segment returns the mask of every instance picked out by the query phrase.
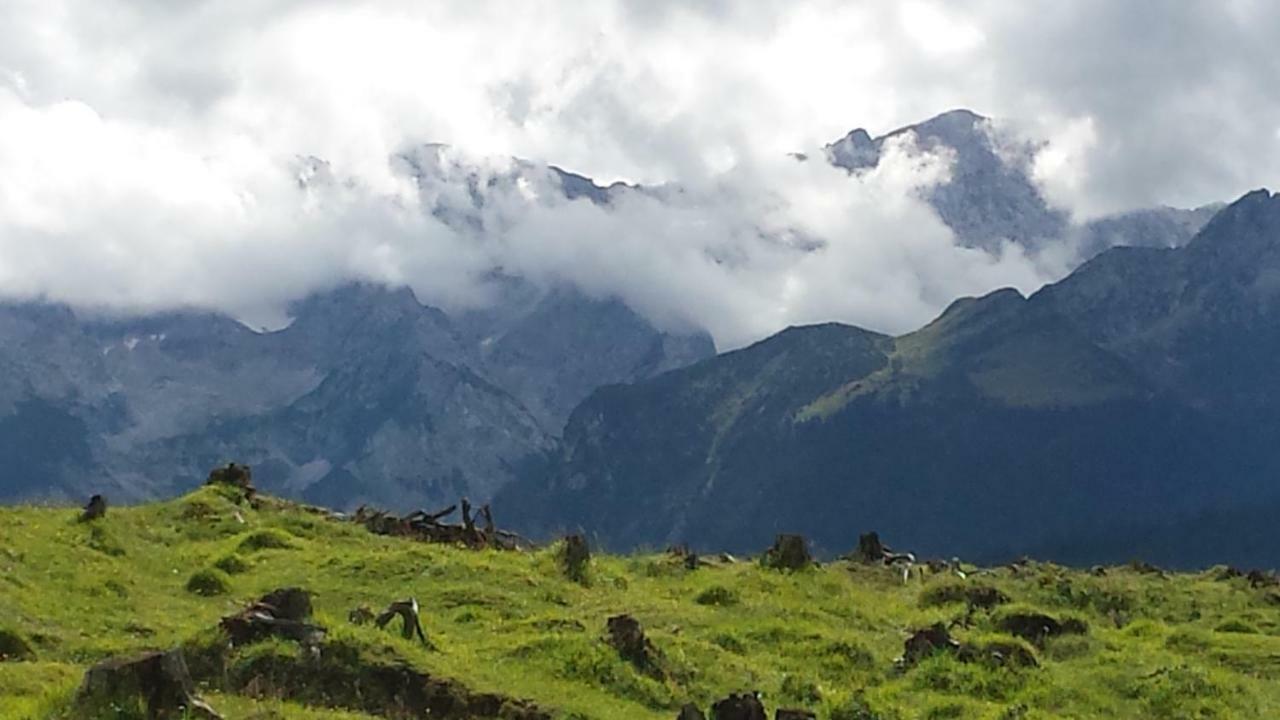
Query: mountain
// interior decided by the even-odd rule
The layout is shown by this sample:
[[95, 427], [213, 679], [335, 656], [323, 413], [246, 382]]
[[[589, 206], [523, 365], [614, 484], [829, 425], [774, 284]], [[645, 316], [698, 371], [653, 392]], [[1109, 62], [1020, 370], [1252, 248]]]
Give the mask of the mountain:
[[[956, 302], [929, 326], [895, 339], [841, 324], [792, 328], [750, 347], [632, 385], [601, 388], [573, 412], [558, 450], [498, 496], [503, 506], [521, 509], [526, 530], [541, 533], [582, 526], [612, 548], [687, 542], [702, 548], [757, 549], [777, 532], [803, 531], [828, 553], [844, 552], [870, 528], [921, 553], [995, 560], [1040, 547], [1060, 559], [1082, 562], [1125, 559], [1131, 548], [1142, 547], [1154, 560], [1171, 561], [1208, 554], [1193, 542], [1213, 535], [1212, 517], [1241, 517], [1245, 508], [1280, 504], [1280, 454], [1272, 449], [1280, 415], [1273, 362], [1280, 340], [1274, 319], [1280, 304], [1270, 282], [1280, 268], [1280, 198], [1258, 191], [1222, 210], [1182, 249], [1118, 248], [1105, 252], [1062, 281], [1027, 299], [1010, 289]], [[1220, 560], [1274, 564], [1280, 546], [1228, 541], [1212, 548]], [[1184, 520], [1201, 529], [1185, 537], [1167, 531]]]
[[1220, 206], [1212, 206], [1191, 210], [1163, 207], [1120, 213], [1075, 225], [1065, 210], [1053, 207], [1033, 178], [1033, 162], [1042, 144], [1031, 142], [997, 128], [990, 119], [966, 109], [956, 109], [873, 138], [863, 127], [824, 147], [827, 161], [854, 174], [877, 167], [888, 144], [906, 142], [911, 152], [943, 153], [951, 158], [951, 172], [948, 180], [925, 190], [922, 198], [933, 208], [962, 245], [995, 253], [1006, 240], [1035, 252], [1066, 242], [1083, 261], [1112, 246], [1176, 247], [1185, 244]]
[[252, 464], [262, 487], [341, 508], [365, 501], [401, 507], [451, 501], [464, 494], [483, 502], [508, 480], [524, 457], [549, 448], [570, 409], [598, 385], [636, 380], [711, 355], [715, 349], [706, 335], [675, 336], [659, 331], [616, 300], [591, 298], [568, 286], [539, 290], [526, 283], [508, 280], [520, 292], [482, 311], [449, 313], [419, 304], [411, 291], [364, 284], [344, 286], [306, 298], [293, 306], [294, 322], [278, 332], [258, 333], [229, 318], [202, 312], [174, 312], [122, 319], [79, 316], [69, 308], [48, 303], [0, 304], [0, 460], [9, 470], [0, 483], [0, 496], [8, 499], [105, 493], [120, 501], [171, 494], [198, 481], [214, 465], [233, 460]]

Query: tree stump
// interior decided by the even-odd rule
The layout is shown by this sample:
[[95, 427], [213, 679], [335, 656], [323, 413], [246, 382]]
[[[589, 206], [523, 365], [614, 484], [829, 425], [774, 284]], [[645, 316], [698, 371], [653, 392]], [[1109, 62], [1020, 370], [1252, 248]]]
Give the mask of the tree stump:
[[296, 588], [285, 588], [270, 592], [238, 613], [222, 618], [220, 625], [227, 634], [233, 645], [244, 645], [272, 637], [277, 637], [298, 642], [307, 645], [319, 645], [327, 631], [322, 627], [306, 622], [312, 611], [309, 591]]
[[79, 522], [88, 522], [93, 521], [105, 516], [107, 509], [107, 503], [105, 497], [99, 494], [94, 494], [84, 508], [79, 518]]
[[148, 720], [165, 720], [181, 718], [204, 718], [208, 720], [221, 720], [221, 716], [194, 694], [194, 686], [181, 650], [176, 648], [169, 651], [155, 651], [136, 656], [106, 659], [87, 670], [75, 702], [82, 712], [89, 713], [109, 707], [120, 709], [136, 707], [143, 702]]
[[930, 627], [917, 630], [905, 641], [902, 662], [904, 667], [909, 668], [936, 652], [942, 651], [949, 652], [956, 652], [960, 646], [958, 642], [951, 638], [947, 629], [942, 623], [936, 623]]
[[231, 462], [227, 466], [216, 468], [211, 471], [206, 481], [206, 485], [228, 485], [241, 491], [245, 500], [253, 501], [256, 495], [256, 489], [252, 483], [251, 467]]
[[431, 643], [427, 639], [420, 623], [419, 612], [419, 605], [414, 597], [406, 600], [393, 602], [375, 619], [375, 626], [382, 629], [396, 616], [401, 617], [403, 622], [402, 629], [402, 638], [411, 640], [416, 636], [424, 646], [430, 647]]
[[711, 720], [767, 720], [766, 712], [756, 693], [751, 694], [731, 695], [713, 704], [711, 711]]
[[856, 552], [856, 558], [865, 563], [878, 563], [883, 562], [888, 550], [881, 541], [877, 533], [873, 531], [859, 536], [858, 548]]
[[809, 566], [813, 561], [806, 542], [803, 536], [791, 534], [778, 534], [772, 547], [766, 552], [763, 562], [768, 567], [783, 570], [799, 570]]
[[590, 559], [590, 548], [584, 535], [574, 534], [564, 538], [561, 554], [561, 563], [566, 576], [576, 582], [584, 582], [587, 578]]
[[621, 657], [629, 662], [639, 670], [654, 677], [662, 677], [663, 673], [658, 662], [658, 652], [645, 636], [641, 624], [632, 616], [624, 614], [608, 618], [606, 627], [609, 645], [615, 649]]
[[682, 707], [676, 720], [706, 720], [706, 716], [698, 707], [691, 703], [686, 703]]

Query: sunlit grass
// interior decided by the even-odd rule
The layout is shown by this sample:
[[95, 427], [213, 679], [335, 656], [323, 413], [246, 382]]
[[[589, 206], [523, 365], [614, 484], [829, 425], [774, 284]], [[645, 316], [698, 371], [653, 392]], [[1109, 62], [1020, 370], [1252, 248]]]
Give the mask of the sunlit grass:
[[[173, 501], [131, 508], [113, 508], [101, 522], [80, 524], [73, 509], [0, 508], [0, 626], [20, 634], [36, 652], [35, 662], [0, 662], [0, 704], [4, 717], [48, 718], [64, 711], [86, 666], [112, 654], [193, 643], [210, 636], [220, 617], [277, 586], [303, 586], [315, 592], [317, 621], [331, 628], [330, 639], [356, 647], [369, 662], [403, 660], [434, 676], [454, 679], [473, 689], [531, 700], [566, 717], [668, 719], [688, 700], [704, 707], [730, 692], [758, 689], [769, 706], [812, 707], [824, 718], [1143, 718], [1280, 717], [1280, 608], [1269, 589], [1252, 589], [1243, 578], [1218, 580], [1215, 573], [1160, 575], [1113, 567], [1104, 577], [1044, 564], [971, 573], [965, 584], [995, 587], [1017, 607], [1085, 621], [1087, 634], [1046, 639], [1033, 649], [1039, 668], [1009, 669], [934, 656], [904, 674], [893, 667], [909, 629], [935, 622], [954, 623], [956, 638], [977, 643], [1002, 641], [989, 610], [969, 610], [951, 586], [962, 581], [950, 575], [904, 584], [897, 572], [839, 562], [788, 575], [741, 561], [687, 570], [680, 560], [660, 554], [596, 557], [586, 585], [563, 578], [553, 548], [527, 553], [475, 551], [376, 536], [357, 526], [269, 500], [258, 511], [208, 487]], [[361, 604], [376, 608], [411, 595], [418, 598], [435, 651], [402, 639], [396, 631], [348, 624], [347, 613]], [[660, 655], [661, 679], [644, 674], [618, 657], [602, 639], [606, 618], [624, 612], [639, 618]], [[229, 717], [355, 718], [345, 711], [243, 697], [204, 688], [211, 703]], [[192, 578], [208, 574], [227, 584], [227, 593], [203, 595], [186, 589]], [[254, 651], [283, 656], [298, 650], [286, 644]]]

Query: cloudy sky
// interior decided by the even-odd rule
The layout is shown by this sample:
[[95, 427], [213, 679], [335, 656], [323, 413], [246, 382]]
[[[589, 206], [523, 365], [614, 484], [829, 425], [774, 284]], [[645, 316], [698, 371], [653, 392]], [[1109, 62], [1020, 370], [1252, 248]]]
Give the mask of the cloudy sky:
[[[1070, 266], [1061, 256], [961, 249], [917, 195], [949, 177], [948, 158], [893, 151], [875, 172], [854, 178], [820, 163], [796, 163], [787, 153], [814, 150], [861, 125], [877, 135], [955, 107], [969, 107], [1028, 138], [1048, 141], [1033, 166], [1046, 197], [1078, 219], [1152, 205], [1194, 206], [1280, 183], [1280, 4], [1263, 0], [1148, 3], [1108, 0], [904, 2], [596, 0], [592, 2], [196, 0], [0, 0], [0, 296], [46, 298], [131, 311], [188, 305], [224, 310], [255, 324], [279, 325], [288, 300], [355, 277], [411, 285], [423, 301], [450, 307], [486, 302], [481, 278], [494, 266], [544, 282], [572, 282], [594, 294], [619, 296], [659, 323], [708, 327], [723, 347], [737, 345], [792, 323], [836, 319], [898, 332], [923, 322], [955, 296], [1010, 284], [1028, 292]], [[469, 172], [508, 176], [511, 156], [557, 165], [600, 180], [682, 187], [682, 193], [632, 193], [609, 209], [553, 198], [539, 173], [493, 191], [476, 227], [451, 227], [430, 213], [460, 196]], [[446, 167], [425, 187], [390, 159], [425, 143], [448, 144]]]

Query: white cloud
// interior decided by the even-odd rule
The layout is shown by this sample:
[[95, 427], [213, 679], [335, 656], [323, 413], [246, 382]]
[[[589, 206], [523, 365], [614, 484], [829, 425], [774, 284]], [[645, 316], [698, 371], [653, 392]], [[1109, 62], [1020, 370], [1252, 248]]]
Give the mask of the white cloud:
[[[900, 154], [871, 177], [851, 178], [815, 162], [795, 163], [785, 153], [815, 148], [860, 124], [882, 131], [961, 105], [1011, 120], [1053, 141], [1035, 167], [1054, 199], [1083, 216], [1161, 202], [1188, 205], [1230, 197], [1255, 185], [1280, 184], [1280, 99], [1270, 89], [1280, 63], [1273, 51], [1280, 15], [1274, 4], [1197, 2], [1152, 6], [1096, 0], [1061, 2], [698, 2], [611, 0], [590, 3], [428, 2], [126, 2], [122, 0], [0, 0], [0, 293], [137, 309], [189, 304], [223, 309], [255, 322], [278, 322], [285, 301], [353, 276], [411, 284], [424, 300], [448, 305], [483, 301], [475, 278], [494, 263], [545, 279], [569, 279], [598, 294], [617, 294], [661, 322], [705, 325], [729, 345], [799, 322], [838, 319], [896, 331], [925, 320], [954, 296], [1012, 284], [1028, 290], [1061, 272], [1062, 262], [1022, 256], [1014, 247], [995, 255], [952, 247], [948, 233], [909, 190], [938, 179], [939, 163]], [[425, 199], [387, 158], [421, 142], [447, 142], [468, 158], [517, 156], [546, 161], [608, 181], [679, 182], [687, 194], [665, 202], [634, 192], [608, 210], [580, 202], [535, 200], [501, 189], [486, 210], [492, 233], [479, 239], [432, 219]], [[299, 156], [325, 158], [335, 181], [298, 186]], [[822, 239], [824, 249], [808, 254], [760, 235], [761, 228]]]

